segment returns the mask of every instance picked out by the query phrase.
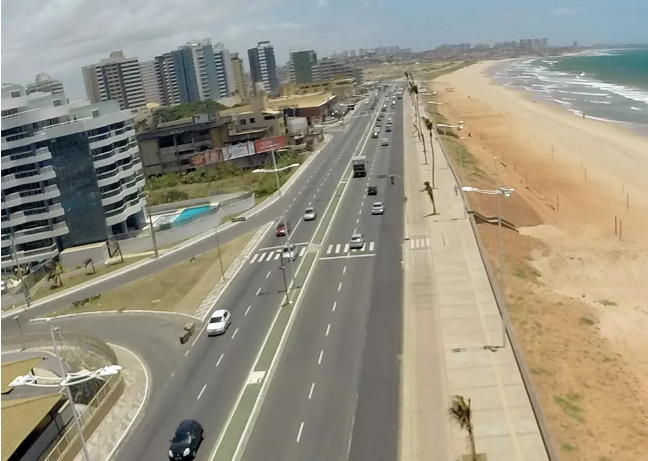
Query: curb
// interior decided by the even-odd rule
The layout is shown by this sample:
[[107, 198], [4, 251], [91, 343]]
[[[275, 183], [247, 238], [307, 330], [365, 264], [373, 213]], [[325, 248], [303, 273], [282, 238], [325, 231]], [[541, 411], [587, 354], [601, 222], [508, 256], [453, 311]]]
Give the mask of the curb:
[[76, 313], [66, 314], [50, 317], [38, 317], [30, 320], [30, 322], [35, 323], [47, 322], [53, 320], [60, 320], [78, 317], [104, 315], [134, 314], [165, 315], [180, 316], [189, 318], [195, 320], [201, 320], [200, 318], [193, 315], [184, 313], [169, 311], [139, 310], [124, 310], [96, 311]]

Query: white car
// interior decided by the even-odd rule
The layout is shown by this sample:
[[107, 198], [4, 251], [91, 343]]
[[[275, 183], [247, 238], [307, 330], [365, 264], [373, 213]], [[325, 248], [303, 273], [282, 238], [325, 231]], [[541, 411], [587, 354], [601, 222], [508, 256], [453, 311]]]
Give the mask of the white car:
[[380, 215], [384, 214], [384, 206], [382, 202], [378, 201], [379, 202], [374, 202], [371, 207], [371, 214], [374, 215]]
[[305, 220], [303, 221], [311, 221], [316, 219], [317, 215], [316, 210], [312, 207], [307, 207], [305, 211], [303, 219]]
[[8, 287], [6, 281], [2, 280], [0, 283], [1, 290], [1, 294], [3, 295], [7, 293], [8, 289]]
[[350, 249], [362, 249], [365, 243], [363, 234], [357, 233], [356, 233], [351, 236], [350, 243]]
[[389, 141], [388, 138], [383, 138], [381, 142], [382, 147], [383, 146], [387, 146], [389, 145]]
[[220, 309], [215, 311], [211, 316], [207, 328], [207, 332], [208, 336], [214, 336], [224, 334], [227, 330], [231, 323], [231, 316], [230, 312], [224, 309]]
[[294, 261], [296, 259], [297, 255], [297, 250], [295, 245], [291, 243], [285, 244], [282, 250], [282, 259], [286, 259]]
[[372, 135], [372, 138], [378, 138], [379, 136], [379, 131], [374, 131]]

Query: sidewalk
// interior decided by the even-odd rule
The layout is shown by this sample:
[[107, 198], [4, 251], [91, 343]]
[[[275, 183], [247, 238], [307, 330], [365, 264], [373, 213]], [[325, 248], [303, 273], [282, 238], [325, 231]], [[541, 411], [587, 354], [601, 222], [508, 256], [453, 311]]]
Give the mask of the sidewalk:
[[[467, 434], [452, 423], [448, 415], [451, 395], [460, 395], [471, 399], [477, 453], [487, 453], [488, 461], [548, 461], [540, 432], [515, 359], [507, 339], [506, 348], [489, 351], [484, 346], [502, 346], [502, 324], [499, 312], [460, 193], [456, 193], [457, 184], [436, 139], [434, 147], [436, 167], [436, 197], [437, 214], [432, 216], [432, 205], [426, 192], [422, 191], [424, 181], [431, 181], [431, 166], [424, 166], [422, 146], [411, 130], [405, 133], [405, 184], [409, 241], [405, 242], [404, 266], [405, 276], [401, 461], [448, 461], [458, 459], [468, 451]], [[404, 127], [413, 127], [413, 108], [409, 99], [404, 98], [405, 112]], [[430, 161], [429, 138], [426, 133], [426, 144]]]

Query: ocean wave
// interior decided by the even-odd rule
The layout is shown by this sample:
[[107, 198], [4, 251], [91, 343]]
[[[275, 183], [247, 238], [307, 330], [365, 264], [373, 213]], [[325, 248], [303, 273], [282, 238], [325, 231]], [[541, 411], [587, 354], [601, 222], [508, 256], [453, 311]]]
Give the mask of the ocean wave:
[[[601, 121], [605, 122], [618, 123], [625, 123], [618, 120], [608, 119], [608, 118], [585, 115], [585, 117], [584, 118]], [[583, 116], [583, 112], [579, 110], [575, 109], [569, 109], [569, 111], [573, 113], [575, 115], [582, 118]]]
[[580, 92], [561, 90], [557, 90], [561, 93], [563, 93], [573, 95], [593, 96], [608, 96], [608, 94], [606, 93], [596, 93]]
[[555, 99], [550, 99], [550, 100], [555, 102], [561, 105], [566, 106], [571, 106], [571, 103], [563, 100]]
[[606, 101], [590, 100], [585, 101], [585, 102], [597, 104], [603, 104], [608, 105], [612, 103], [611, 101]]
[[630, 108], [633, 110], [637, 111], [641, 111], [642, 109], [632, 106]]

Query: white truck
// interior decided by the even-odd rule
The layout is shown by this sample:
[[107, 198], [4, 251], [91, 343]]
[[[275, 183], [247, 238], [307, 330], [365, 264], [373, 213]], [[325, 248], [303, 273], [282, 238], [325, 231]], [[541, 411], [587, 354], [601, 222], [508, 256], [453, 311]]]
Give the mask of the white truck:
[[353, 177], [366, 177], [366, 156], [359, 155], [352, 158]]

